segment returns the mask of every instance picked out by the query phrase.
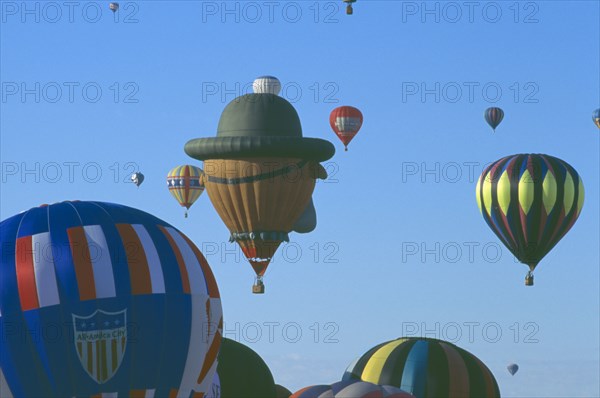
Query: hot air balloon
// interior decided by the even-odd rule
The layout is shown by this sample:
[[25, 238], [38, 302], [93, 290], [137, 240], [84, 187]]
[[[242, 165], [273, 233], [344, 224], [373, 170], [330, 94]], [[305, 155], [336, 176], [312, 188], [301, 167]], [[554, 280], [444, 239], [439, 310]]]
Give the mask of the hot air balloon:
[[347, 380], [334, 383], [330, 385], [318, 385], [306, 387], [293, 394], [290, 398], [415, 398], [414, 395], [408, 393], [398, 388], [386, 385], [384, 386], [362, 381], [354, 380]]
[[345, 150], [347, 151], [347, 147], [350, 142], [355, 136], [361, 128], [363, 121], [363, 116], [359, 109], [350, 106], [342, 106], [333, 110], [330, 115], [330, 126], [345, 146]]
[[122, 205], [102, 202], [72, 201], [38, 207], [0, 222], [0, 290], [2, 342], [0, 346], [0, 385], [3, 397], [61, 397], [122, 396], [188, 397], [207, 393], [212, 381], [221, 340], [222, 312], [218, 288], [210, 268], [199, 249], [182, 232], [148, 213]]
[[343, 0], [347, 5], [346, 9], [346, 13], [347, 15], [351, 15], [353, 14], [353, 10], [352, 3], [354, 3], [357, 1], [355, 0]]
[[507, 368], [510, 374], [514, 376], [514, 374], [518, 371], [519, 367], [518, 365], [513, 363], [513, 364], [508, 365]]
[[596, 109], [593, 113], [592, 118], [596, 126], [600, 129], [600, 108], [598, 109]]
[[261, 76], [254, 80], [253, 85], [253, 93], [268, 93], [276, 95], [280, 93], [281, 89], [281, 85], [280, 80], [273, 76]]
[[223, 338], [218, 358], [217, 372], [220, 380], [220, 386], [221, 398], [276, 398], [276, 392], [274, 379], [270, 370], [262, 358], [254, 351], [248, 347], [234, 340]]
[[289, 390], [285, 387], [278, 384], [275, 384], [276, 396], [276, 398], [290, 398], [290, 397], [292, 394], [290, 390]]
[[143, 183], [144, 179], [144, 175], [140, 172], [135, 172], [137, 173], [133, 173], [131, 177], [131, 181], [138, 187]]
[[109, 9], [115, 13], [119, 8], [119, 3], [113, 2], [109, 4]]
[[274, 254], [281, 243], [289, 240], [288, 234], [309, 204], [317, 178], [326, 178], [327, 174], [319, 163], [332, 157], [335, 152], [334, 146], [329, 141], [303, 137], [300, 120], [294, 107], [283, 98], [269, 93], [253, 93], [236, 98], [227, 105], [221, 116], [216, 137], [192, 139], [185, 146], [185, 152], [193, 158], [204, 161], [206, 190], [214, 207], [230, 231], [230, 241], [237, 241], [256, 274], [256, 281], [253, 287], [253, 293], [265, 293], [262, 278]]
[[202, 169], [191, 165], [184, 165], [176, 167], [169, 172], [167, 178], [167, 185], [170, 192], [175, 198], [181, 206], [186, 208], [185, 216], [187, 219], [189, 209], [204, 191], [204, 173]]
[[476, 188], [476, 198], [482, 216], [492, 230], [517, 259], [530, 268], [525, 280], [527, 286], [533, 285], [533, 272], [539, 262], [560, 240], [571, 228], [579, 216], [584, 202], [584, 188], [580, 176], [569, 164], [560, 159], [548, 155], [538, 154], [519, 154], [505, 157], [489, 165], [480, 176]]
[[487, 109], [486, 109], [484, 113], [484, 117], [486, 121], [492, 128], [495, 133], [496, 126], [497, 127], [502, 121], [504, 116], [504, 112], [501, 108], [495, 107], [491, 107]]
[[500, 398], [500, 393], [496, 380], [488, 368], [476, 357], [460, 347], [445, 341], [429, 338], [410, 337], [412, 338], [401, 338], [380, 344], [367, 351], [359, 360], [346, 370], [342, 380], [360, 380], [382, 385], [390, 385], [401, 389], [419, 398], [447, 397]]

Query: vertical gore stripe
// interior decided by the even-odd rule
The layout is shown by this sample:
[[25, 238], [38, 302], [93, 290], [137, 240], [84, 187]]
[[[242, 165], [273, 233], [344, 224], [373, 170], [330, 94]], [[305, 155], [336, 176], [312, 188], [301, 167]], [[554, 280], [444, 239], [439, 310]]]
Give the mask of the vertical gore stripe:
[[126, 254], [131, 283], [132, 295], [148, 294], [152, 293], [150, 273], [146, 256], [142, 245], [135, 231], [131, 225], [127, 224], [117, 224], [116, 226], [122, 239]]
[[82, 227], [75, 227], [67, 230], [68, 237], [73, 261], [73, 265], [76, 275], [80, 299], [82, 301], [91, 300], [96, 298], [96, 293], [93, 270], [91, 260], [89, 255], [87, 239], [86, 239], [84, 231]]
[[19, 294], [22, 310], [25, 311], [39, 308], [39, 304], [35, 279], [34, 267], [33, 266], [33, 257], [32, 236], [17, 238], [16, 245], [16, 271]]
[[184, 293], [190, 294], [190, 284], [187, 270], [181, 253], [174, 240], [164, 227], [159, 225], [158, 227], [167, 239], [172, 250], [176, 257], [177, 262], [180, 272], [183, 288]]

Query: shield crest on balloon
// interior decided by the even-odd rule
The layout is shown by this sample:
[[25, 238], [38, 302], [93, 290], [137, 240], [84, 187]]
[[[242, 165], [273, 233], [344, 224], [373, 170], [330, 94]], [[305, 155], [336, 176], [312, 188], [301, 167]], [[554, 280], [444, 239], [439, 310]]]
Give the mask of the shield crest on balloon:
[[105, 383], [115, 375], [122, 362], [127, 344], [127, 332], [126, 309], [118, 312], [106, 312], [99, 309], [89, 316], [83, 316], [72, 314], [73, 320], [75, 349], [81, 364], [88, 375], [99, 384]]

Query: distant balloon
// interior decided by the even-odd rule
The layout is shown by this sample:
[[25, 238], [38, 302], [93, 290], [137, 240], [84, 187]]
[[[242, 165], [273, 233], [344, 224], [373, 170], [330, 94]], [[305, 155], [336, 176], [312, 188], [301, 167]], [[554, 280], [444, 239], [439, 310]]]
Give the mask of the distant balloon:
[[352, 15], [353, 13], [352, 3], [354, 3], [357, 1], [355, 0], [343, 0], [347, 5], [346, 10], [346, 14], [348, 15]]
[[513, 363], [513, 364], [508, 365], [507, 368], [510, 374], [513, 375], [518, 371], [519, 367], [518, 365]]
[[345, 146], [345, 150], [347, 151], [347, 147], [350, 142], [355, 136], [361, 128], [363, 121], [363, 116], [359, 109], [351, 106], [342, 106], [333, 110], [330, 115], [330, 126]]
[[275, 77], [271, 76], [261, 76], [254, 80], [253, 85], [253, 89], [254, 93], [268, 93], [276, 95], [280, 94], [281, 88], [281, 84], [279, 80]]
[[594, 122], [596, 126], [600, 129], [600, 108], [594, 111], [592, 117]]
[[504, 112], [501, 108], [495, 107], [490, 107], [484, 112], [484, 116], [486, 121], [492, 128], [495, 133], [496, 126], [497, 127], [502, 121], [504, 116]]
[[176, 167], [170, 171], [167, 177], [167, 185], [170, 192], [180, 204], [181, 206], [186, 208], [185, 217], [189, 217], [187, 211], [201, 195], [205, 189], [204, 182], [204, 173], [202, 169], [191, 165], [184, 165]]
[[144, 175], [140, 172], [135, 172], [137, 173], [133, 173], [131, 177], [131, 181], [138, 187], [143, 183], [144, 179]]
[[114, 14], [119, 8], [119, 3], [113, 2], [109, 4], [110, 11], [111, 10], [112, 10]]

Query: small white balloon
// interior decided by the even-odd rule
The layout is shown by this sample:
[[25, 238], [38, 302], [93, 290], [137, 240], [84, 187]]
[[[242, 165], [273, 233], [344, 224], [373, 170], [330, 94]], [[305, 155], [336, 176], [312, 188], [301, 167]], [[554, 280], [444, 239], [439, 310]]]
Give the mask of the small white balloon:
[[262, 76], [255, 79], [253, 83], [253, 87], [254, 93], [270, 93], [276, 95], [280, 94], [281, 88], [281, 84], [279, 80], [275, 77], [271, 76]]

